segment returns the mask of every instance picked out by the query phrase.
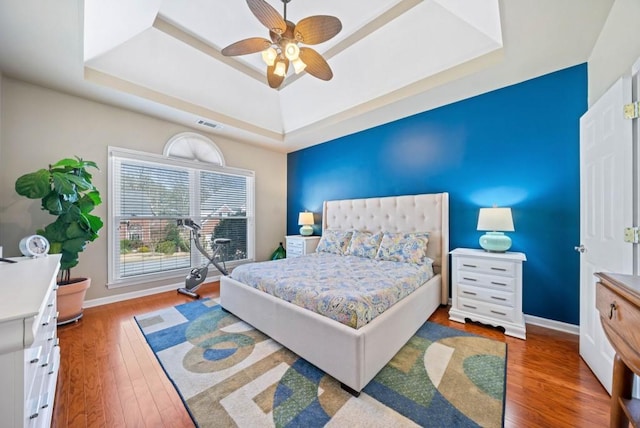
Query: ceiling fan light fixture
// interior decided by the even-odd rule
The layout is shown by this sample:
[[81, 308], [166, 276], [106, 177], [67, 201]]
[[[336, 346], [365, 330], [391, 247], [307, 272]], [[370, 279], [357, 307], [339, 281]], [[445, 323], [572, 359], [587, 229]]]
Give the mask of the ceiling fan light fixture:
[[263, 26], [269, 29], [269, 39], [261, 37], [252, 37], [235, 42], [224, 48], [220, 51], [223, 56], [235, 56], [261, 53], [262, 59], [267, 65], [267, 82], [270, 87], [276, 89], [280, 87], [288, 72], [289, 64], [293, 64], [296, 75], [303, 71], [316, 78], [327, 81], [333, 79], [333, 72], [324, 57], [313, 49], [303, 45], [316, 45], [330, 40], [342, 30], [342, 24], [337, 17], [325, 15], [315, 15], [304, 18], [296, 24], [287, 19], [287, 4], [292, 0], [280, 0], [284, 6], [284, 11], [282, 15], [265, 0], [246, 0], [250, 10]]
[[269, 66], [273, 66], [277, 57], [277, 52], [274, 47], [270, 47], [262, 51], [262, 58], [267, 65]]
[[305, 69], [307, 65], [299, 58], [296, 59], [292, 61], [295, 73], [297, 74], [301, 73]]
[[300, 49], [296, 43], [292, 42], [288, 42], [285, 46], [284, 52], [286, 57], [291, 61], [296, 61], [299, 57]]
[[285, 76], [286, 66], [285, 68], [285, 63], [281, 61], [280, 61], [278, 62], [277, 62], [274, 70], [274, 74], [278, 76], [283, 77]]

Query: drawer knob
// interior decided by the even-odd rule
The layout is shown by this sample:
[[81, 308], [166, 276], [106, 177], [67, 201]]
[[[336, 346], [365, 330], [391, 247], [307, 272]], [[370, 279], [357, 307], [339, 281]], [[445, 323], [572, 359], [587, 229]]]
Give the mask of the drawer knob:
[[608, 317], [611, 320], [613, 317], [613, 312], [617, 310], [617, 306], [615, 302], [612, 302], [610, 305], [610, 311]]
[[477, 266], [478, 265], [467, 264], [463, 264], [464, 267], [476, 268]]

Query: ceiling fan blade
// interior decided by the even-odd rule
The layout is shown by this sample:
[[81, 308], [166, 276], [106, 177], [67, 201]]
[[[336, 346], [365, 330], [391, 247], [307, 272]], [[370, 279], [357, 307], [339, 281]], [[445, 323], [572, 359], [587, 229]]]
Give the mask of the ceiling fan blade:
[[284, 76], [279, 76], [274, 73], [275, 69], [275, 64], [267, 67], [267, 77], [268, 83], [270, 87], [275, 89], [279, 88], [284, 80], [289, 68], [289, 60], [285, 58], [284, 60], [285, 66], [285, 71]]
[[299, 21], [294, 30], [295, 37], [299, 42], [312, 45], [324, 42], [332, 38], [340, 32], [342, 28], [341, 22], [337, 17], [322, 15], [318, 15], [305, 18]]
[[242, 40], [234, 43], [222, 49], [221, 53], [225, 56], [233, 56], [244, 55], [259, 52], [264, 50], [271, 46], [271, 42], [268, 39], [257, 37]]
[[313, 76], [326, 81], [331, 80], [333, 76], [333, 73], [330, 67], [324, 58], [317, 52], [311, 48], [301, 47], [299, 56], [306, 65], [305, 71]]
[[287, 28], [285, 21], [277, 11], [264, 0], [247, 0], [247, 4], [252, 12], [262, 24], [270, 30], [278, 34], [282, 34]]

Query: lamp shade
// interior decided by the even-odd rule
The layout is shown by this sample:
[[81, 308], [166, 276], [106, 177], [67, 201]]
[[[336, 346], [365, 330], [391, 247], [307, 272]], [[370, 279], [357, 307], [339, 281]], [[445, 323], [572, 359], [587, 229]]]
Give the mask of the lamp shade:
[[314, 223], [314, 217], [312, 212], [301, 212], [300, 214], [299, 212], [299, 217], [298, 224], [301, 225], [313, 225]]
[[314, 216], [312, 212], [300, 212], [299, 217], [298, 224], [302, 226], [300, 229], [300, 234], [304, 236], [309, 236], [313, 234], [313, 228], [310, 226], [314, 224]]
[[514, 227], [511, 210], [510, 208], [500, 208], [495, 207], [491, 208], [481, 208], [479, 214], [477, 228], [480, 231], [515, 231]]

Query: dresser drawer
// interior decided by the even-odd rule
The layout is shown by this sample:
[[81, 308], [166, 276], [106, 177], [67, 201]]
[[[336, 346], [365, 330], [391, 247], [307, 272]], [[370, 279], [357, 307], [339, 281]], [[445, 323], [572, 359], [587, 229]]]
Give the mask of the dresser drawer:
[[515, 306], [515, 300], [514, 293], [510, 292], [506, 292], [494, 289], [471, 286], [460, 284], [458, 287], [458, 296], [464, 298], [475, 300], [511, 307]]
[[509, 307], [501, 306], [465, 298], [459, 298], [460, 309], [468, 312], [489, 318], [492, 318], [498, 320], [510, 322], [514, 321], [514, 309]]
[[497, 275], [511, 277], [515, 277], [516, 273], [515, 264], [507, 261], [485, 259], [465, 257], [459, 257], [457, 260], [457, 271], [474, 272], [492, 275]]
[[483, 287], [511, 292], [514, 290], [516, 281], [515, 278], [484, 274], [479, 272], [458, 270], [456, 274], [458, 284], [463, 285], [465, 284], [474, 286]]

